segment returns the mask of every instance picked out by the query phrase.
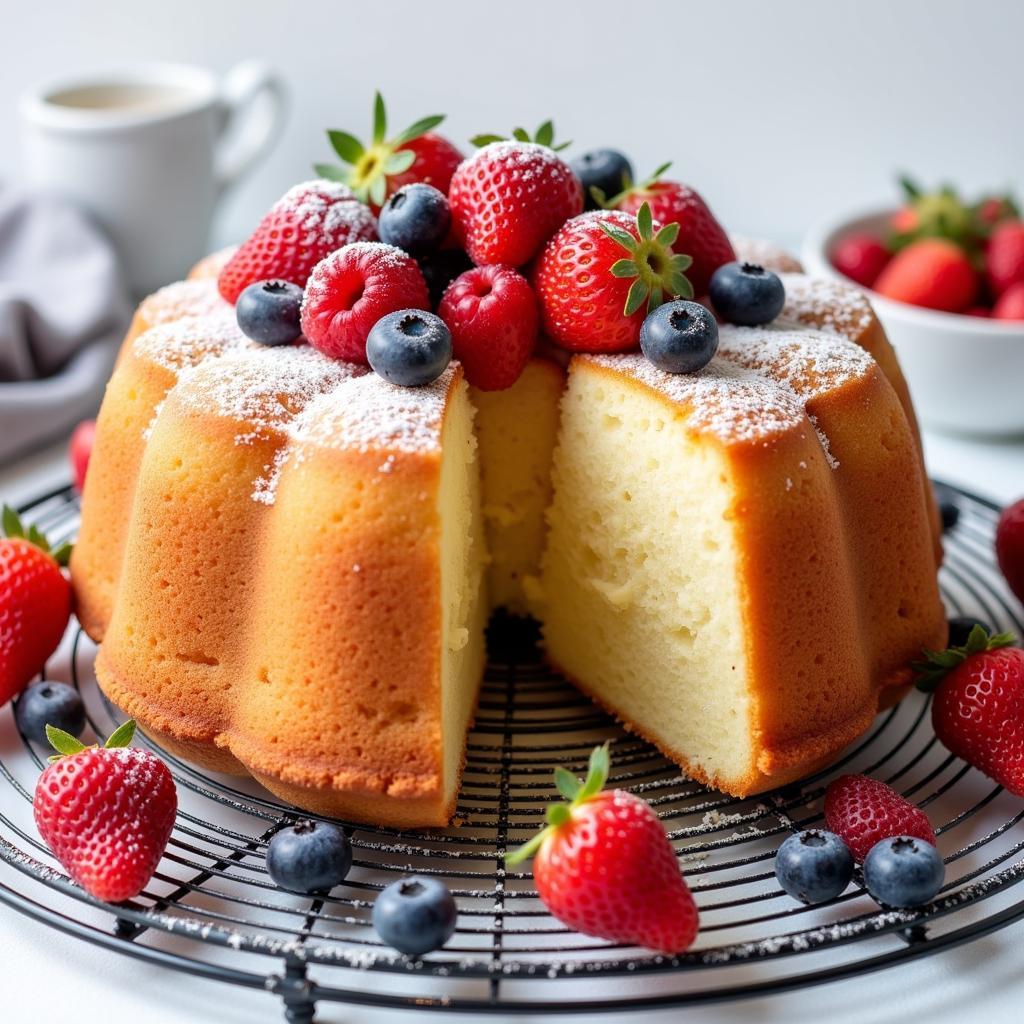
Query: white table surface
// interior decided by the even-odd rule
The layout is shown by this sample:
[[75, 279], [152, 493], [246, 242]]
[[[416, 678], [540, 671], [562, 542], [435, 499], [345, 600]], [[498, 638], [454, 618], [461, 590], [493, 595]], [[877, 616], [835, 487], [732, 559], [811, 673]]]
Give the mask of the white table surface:
[[[283, 1020], [281, 1006], [275, 997], [186, 977], [122, 957], [67, 937], [0, 906], [0, 1020], [14, 1024], [40, 1019], [47, 999], [58, 995], [63, 1011], [87, 1019], [100, 1013], [157, 1024], [192, 1024], [213, 1021], [223, 1024], [253, 1024]], [[866, 977], [783, 996], [696, 1010], [637, 1015], [644, 1022], [693, 1021], [702, 1024], [755, 1021], [791, 1024], [899, 1024], [912, 1019], [935, 1024], [959, 1024], [976, 1021], [998, 1024], [1020, 1021], [1024, 983], [1021, 974], [1024, 927], [1023, 922], [961, 948]], [[931, 474], [1003, 503], [1024, 495], [1024, 442], [978, 442], [925, 434], [926, 456]], [[68, 480], [62, 445], [57, 444], [10, 467], [0, 467], [0, 500], [15, 503]], [[412, 1020], [410, 1015], [323, 1006], [317, 1021]], [[469, 1020], [466, 1016], [432, 1015], [429, 1020]]]

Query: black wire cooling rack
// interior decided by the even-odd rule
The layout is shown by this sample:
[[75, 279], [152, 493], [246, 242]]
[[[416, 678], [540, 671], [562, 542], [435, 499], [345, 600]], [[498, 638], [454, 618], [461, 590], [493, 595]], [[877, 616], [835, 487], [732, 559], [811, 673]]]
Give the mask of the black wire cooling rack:
[[[684, 777], [650, 745], [629, 735], [540, 663], [531, 635], [505, 627], [492, 636], [490, 662], [469, 750], [455, 826], [409, 834], [345, 823], [356, 861], [348, 879], [322, 899], [283, 894], [270, 883], [263, 861], [269, 836], [296, 815], [256, 786], [208, 774], [165, 754], [179, 788], [180, 810], [168, 850], [152, 882], [137, 900], [113, 906], [93, 900], [69, 880], [39, 840], [31, 819], [31, 795], [46, 754], [19, 736], [9, 712], [0, 717], [0, 867], [0, 902], [84, 941], [192, 975], [269, 992], [280, 1001], [288, 1022], [311, 1022], [321, 1001], [407, 1009], [516, 1013], [594, 1012], [710, 1003], [791, 990], [888, 967], [970, 941], [1024, 917], [1024, 845], [1018, 828], [1024, 805], [943, 749], [932, 733], [927, 698], [915, 694], [887, 713], [828, 770], [776, 792], [742, 800], [708, 790]], [[611, 739], [614, 785], [645, 795], [660, 815], [701, 908], [702, 931], [692, 952], [668, 958], [570, 933], [544, 911], [528, 870], [505, 870], [504, 851], [531, 835], [542, 819], [557, 764], [582, 774], [592, 746]], [[946, 864], [947, 882], [933, 903], [914, 911], [882, 909], [867, 897], [858, 877], [846, 893], [823, 907], [806, 908], [782, 894], [772, 873], [775, 850], [788, 832], [821, 823], [823, 790], [832, 776], [858, 770], [885, 780], [928, 811]], [[959, 521], [948, 535], [941, 583], [950, 614], [975, 614], [997, 628], [1022, 630], [1021, 614], [992, 561], [995, 506], [958, 490]], [[410, 872], [439, 876], [454, 891], [459, 907], [458, 928], [447, 948], [420, 961], [400, 957], [379, 943], [369, 919], [379, 888]], [[66, 661], [50, 668], [80, 687], [94, 733], [106, 736], [120, 718], [94, 685], [91, 642], [75, 629]], [[57, 540], [73, 538], [78, 522], [77, 501], [67, 489], [40, 496], [23, 511]]]

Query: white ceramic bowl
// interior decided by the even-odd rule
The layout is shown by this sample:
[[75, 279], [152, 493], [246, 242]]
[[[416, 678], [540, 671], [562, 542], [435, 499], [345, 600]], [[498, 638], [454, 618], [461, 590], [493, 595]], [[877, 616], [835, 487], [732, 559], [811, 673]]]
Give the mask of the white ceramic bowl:
[[[1024, 324], [933, 311], [890, 300], [870, 291], [871, 300], [897, 353], [911, 390], [918, 416], [926, 427], [973, 436], [1024, 436]], [[838, 242], [847, 235], [864, 231], [881, 235], [891, 210], [821, 222], [809, 232], [800, 255], [808, 273], [848, 281], [832, 266], [831, 257]]]

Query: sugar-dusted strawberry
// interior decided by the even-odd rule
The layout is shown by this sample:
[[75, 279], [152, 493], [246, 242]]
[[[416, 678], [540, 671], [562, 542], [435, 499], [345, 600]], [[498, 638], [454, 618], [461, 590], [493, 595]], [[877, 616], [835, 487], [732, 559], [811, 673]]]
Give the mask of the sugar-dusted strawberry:
[[472, 260], [479, 265], [502, 264], [519, 268], [534, 257], [544, 243], [564, 222], [583, 211], [582, 185], [569, 166], [548, 144], [521, 141], [517, 139], [488, 142], [459, 166], [452, 179], [449, 195], [454, 231]]
[[85, 420], [78, 424], [72, 434], [69, 444], [68, 455], [72, 470], [75, 489], [81, 494], [84, 487], [85, 477], [95, 438], [96, 424], [94, 420]]
[[505, 859], [510, 867], [532, 856], [534, 881], [545, 906], [559, 921], [584, 934], [619, 942], [643, 946], [668, 954], [682, 953], [690, 947], [698, 931], [698, 909], [680, 870], [677, 857], [656, 814], [645, 801], [623, 790], [602, 791], [610, 769], [607, 743], [592, 753], [587, 778], [582, 783], [563, 767], [555, 771], [557, 789], [568, 802], [549, 806], [547, 816], [548, 825], [536, 836]]
[[934, 844], [935, 834], [925, 813], [883, 782], [863, 775], [847, 774], [833, 781], [826, 790], [824, 812], [828, 829], [843, 839], [858, 862], [862, 862], [874, 845], [883, 839], [898, 836], [912, 836]]
[[1024, 283], [1024, 222], [1014, 220], [999, 224], [992, 233], [985, 250], [985, 267], [987, 279], [993, 294], [1000, 296], [1014, 285]]
[[1015, 637], [1008, 633], [991, 635], [980, 625], [975, 625], [963, 646], [925, 652], [925, 661], [916, 665], [920, 689], [933, 690], [932, 721], [936, 736], [953, 753], [1017, 796], [1024, 796], [1024, 651], [1014, 645]]
[[346, 184], [358, 199], [369, 203], [377, 213], [387, 197], [405, 185], [417, 182], [427, 183], [446, 193], [453, 174], [463, 156], [453, 144], [431, 130], [443, 122], [445, 115], [433, 115], [422, 118], [390, 139], [387, 138], [387, 115], [382, 95], [377, 91], [374, 101], [372, 143], [367, 147], [355, 137], [345, 131], [331, 130], [327, 132], [332, 147], [346, 166], [340, 168], [327, 164], [316, 164], [314, 168], [319, 176]]
[[416, 261], [396, 247], [377, 242], [358, 242], [333, 252], [313, 269], [306, 286], [301, 315], [302, 332], [310, 343], [329, 357], [366, 364], [366, 339], [374, 325], [385, 315], [404, 309], [431, 309], [426, 282]]
[[861, 286], [869, 288], [873, 286], [890, 259], [890, 253], [881, 240], [873, 235], [861, 233], [845, 237], [837, 244], [832, 256], [832, 263], [837, 270]]
[[314, 266], [330, 253], [351, 242], [376, 239], [376, 220], [369, 208], [356, 200], [346, 186], [326, 180], [317, 180], [293, 186], [269, 211], [250, 238], [239, 247], [220, 272], [218, 282], [220, 293], [229, 302], [234, 303], [245, 288], [260, 281], [276, 278], [303, 287]]
[[66, 543], [53, 552], [45, 536], [34, 525], [26, 529], [13, 509], [5, 505], [2, 512], [3, 533], [0, 537], [0, 706], [20, 693], [40, 670], [63, 638], [71, 613], [71, 592], [69, 583], [60, 568], [67, 565], [71, 549]]
[[447, 287], [437, 311], [448, 326], [452, 336], [454, 358], [461, 362], [469, 383], [483, 390], [500, 390], [513, 386], [528, 362], [536, 344], [539, 320], [536, 300], [530, 285], [518, 271], [506, 266], [481, 266], [465, 272]]
[[139, 894], [151, 878], [165, 850], [174, 823], [177, 806], [176, 788], [167, 766], [152, 753], [129, 746], [136, 730], [132, 720], [119, 727], [102, 747], [84, 745], [70, 734], [48, 726], [47, 735], [58, 753], [38, 779], [33, 802], [34, 817], [41, 836], [71, 877], [95, 898], [110, 902], [121, 902]]
[[996, 533], [995, 548], [999, 566], [1010, 588], [1020, 601], [1024, 602], [1024, 497], [1004, 509], [999, 520]]
[[706, 295], [711, 277], [719, 267], [736, 259], [734, 250], [727, 234], [701, 196], [688, 185], [659, 178], [670, 165], [666, 164], [657, 170], [651, 179], [626, 191], [608, 202], [610, 207], [634, 216], [645, 202], [649, 205], [654, 220], [663, 225], [679, 224], [679, 231], [674, 246], [676, 252], [688, 255], [693, 260], [687, 274], [696, 296]]
[[991, 311], [991, 318], [1001, 320], [1024, 321], [1024, 280], [1009, 286], [998, 298]]
[[673, 245], [679, 232], [678, 224], [661, 226], [652, 220], [650, 208], [645, 203], [634, 217], [619, 211], [592, 210], [567, 222], [547, 243], [536, 263], [532, 280], [540, 303], [543, 332], [559, 346], [573, 351], [606, 352], [628, 351], [638, 346], [640, 331], [645, 315], [670, 297], [692, 298], [693, 291], [685, 273], [690, 265], [690, 256], [674, 254]]
[[926, 238], [913, 242], [897, 252], [876, 281], [874, 287], [879, 294], [894, 300], [922, 307], [950, 312], [960, 312], [972, 305], [978, 289], [978, 279], [969, 259], [962, 249], [952, 242], [941, 238]]

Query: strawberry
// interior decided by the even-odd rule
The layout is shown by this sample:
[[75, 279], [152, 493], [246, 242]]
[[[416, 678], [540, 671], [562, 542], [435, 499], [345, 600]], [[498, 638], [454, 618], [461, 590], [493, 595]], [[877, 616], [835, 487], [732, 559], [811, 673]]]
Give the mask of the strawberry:
[[174, 782], [166, 765], [152, 753], [129, 746], [136, 730], [134, 721], [128, 721], [114, 732], [103, 747], [87, 746], [68, 733], [47, 725], [47, 735], [57, 752], [38, 780], [33, 801], [34, 817], [41, 837], [72, 878], [95, 898], [114, 903], [136, 897], [150, 880], [164, 852], [175, 820], [177, 799]]
[[933, 690], [932, 721], [936, 736], [953, 753], [1017, 796], [1024, 796], [1024, 650], [1014, 646], [1015, 637], [1008, 633], [991, 635], [980, 625], [975, 625], [963, 646], [955, 646], [942, 651], [925, 651], [925, 661], [914, 666], [919, 672], [919, 688]]
[[416, 182], [425, 182], [446, 193], [453, 174], [463, 155], [450, 141], [430, 131], [444, 121], [444, 115], [433, 115], [422, 118], [391, 139], [387, 139], [387, 119], [385, 106], [381, 93], [375, 92], [372, 142], [368, 147], [347, 132], [332, 130], [327, 132], [332, 148], [348, 167], [340, 168], [325, 164], [314, 164], [315, 172], [322, 177], [348, 185], [357, 199], [370, 204], [374, 213], [378, 213], [386, 198], [403, 186]]
[[649, 205], [643, 204], [634, 218], [620, 211], [594, 210], [569, 220], [548, 242], [537, 261], [532, 279], [540, 303], [543, 331], [556, 344], [573, 351], [606, 352], [628, 351], [637, 347], [641, 327], [646, 314], [670, 296], [692, 297], [693, 290], [684, 272], [690, 265], [690, 256], [675, 255], [672, 247], [680, 231], [679, 224], [660, 226], [653, 221]]
[[608, 206], [634, 216], [645, 202], [649, 205], [653, 218], [662, 225], [679, 224], [679, 231], [674, 247], [677, 252], [687, 254], [693, 262], [687, 274], [696, 295], [706, 295], [711, 277], [719, 267], [736, 259], [735, 253], [728, 236], [699, 194], [688, 186], [672, 181], [660, 180], [660, 175], [671, 165], [665, 164], [647, 181], [631, 188], [609, 201]]
[[618, 942], [644, 946], [668, 954], [682, 953], [690, 947], [698, 931], [698, 909], [680, 870], [675, 853], [656, 814], [645, 801], [623, 790], [602, 791], [610, 766], [607, 743], [592, 752], [587, 779], [582, 783], [563, 767], [556, 770], [555, 779], [559, 792], [570, 802], [551, 805], [547, 812], [548, 826], [526, 844], [505, 858], [510, 867], [533, 855], [533, 873], [539, 896], [551, 913], [563, 923], [579, 932]]
[[935, 836], [926, 814], [883, 782], [858, 774], [847, 774], [833, 781], [826, 790], [824, 810], [828, 829], [842, 838], [858, 862], [862, 862], [873, 846], [882, 839], [900, 836], [913, 836], [935, 845]]
[[1024, 320], [1024, 280], [1010, 286], [1000, 295], [991, 311], [992, 318], [1002, 320], [1013, 320], [1017, 321]]
[[68, 454], [72, 469], [75, 489], [80, 493], [83, 491], [86, 473], [94, 441], [96, 425], [94, 420], [86, 420], [79, 423], [72, 434], [69, 444]]
[[1019, 599], [1024, 603], [1024, 499], [1020, 499], [1002, 511], [997, 527], [995, 545], [999, 566], [1010, 588]]
[[1024, 282], [1024, 221], [1007, 221], [997, 226], [991, 236], [985, 251], [985, 266], [987, 279], [994, 295], [1000, 296], [1014, 285]]
[[490, 141], [459, 166], [452, 179], [449, 194], [454, 232], [473, 261], [478, 265], [501, 264], [516, 267], [526, 264], [549, 238], [567, 219], [581, 213], [583, 206], [582, 185], [572, 170], [549, 145], [516, 140]]
[[950, 312], [961, 312], [972, 304], [978, 289], [977, 277], [967, 256], [956, 244], [942, 238], [926, 238], [914, 242], [897, 252], [876, 281], [874, 287], [879, 294], [894, 300], [922, 307]]
[[354, 199], [352, 193], [343, 185], [322, 179], [293, 186], [271, 209], [248, 240], [233, 254], [219, 274], [217, 287], [226, 301], [234, 303], [245, 288], [261, 280], [278, 279], [303, 287], [315, 265], [330, 253], [351, 242], [376, 239], [376, 220], [368, 207]]
[[71, 591], [69, 583], [60, 568], [68, 563], [71, 547], [66, 543], [54, 552], [43, 534], [34, 526], [25, 528], [12, 508], [3, 506], [2, 523], [4, 536], [0, 536], [0, 705], [20, 693], [42, 668], [63, 638], [71, 613]]
[[437, 311], [452, 334], [453, 356], [461, 362], [469, 383], [482, 390], [500, 390], [513, 386], [528, 362], [536, 344], [539, 319], [536, 300], [529, 284], [516, 270], [506, 266], [484, 266], [474, 268], [464, 273], [447, 287]]
[[891, 258], [888, 250], [877, 237], [867, 234], [855, 234], [846, 237], [838, 243], [832, 255], [833, 266], [841, 273], [863, 287], [871, 288]]
[[376, 322], [387, 314], [405, 309], [431, 309], [426, 283], [416, 262], [399, 248], [377, 242], [359, 242], [344, 247], [328, 256], [313, 269], [306, 286], [301, 313], [301, 328], [311, 345], [330, 357], [366, 364], [366, 338]]

